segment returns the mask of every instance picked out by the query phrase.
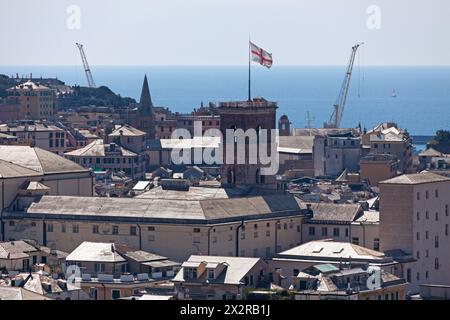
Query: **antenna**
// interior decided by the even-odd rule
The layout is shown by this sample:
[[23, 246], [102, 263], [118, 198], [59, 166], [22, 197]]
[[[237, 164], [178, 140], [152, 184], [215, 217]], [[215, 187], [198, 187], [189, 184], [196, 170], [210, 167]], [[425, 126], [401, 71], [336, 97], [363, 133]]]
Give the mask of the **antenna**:
[[84, 52], [83, 45], [78, 43], [76, 43], [76, 44], [79, 49], [81, 57], [86, 75], [87, 80], [89, 89], [90, 88], [95, 88], [96, 86], [93, 79], [92, 75], [86, 56]]
[[312, 122], [315, 121], [315, 117], [310, 117], [310, 114], [308, 109], [307, 112], [307, 116], [306, 120], [307, 124], [306, 128], [311, 129], [312, 127]]

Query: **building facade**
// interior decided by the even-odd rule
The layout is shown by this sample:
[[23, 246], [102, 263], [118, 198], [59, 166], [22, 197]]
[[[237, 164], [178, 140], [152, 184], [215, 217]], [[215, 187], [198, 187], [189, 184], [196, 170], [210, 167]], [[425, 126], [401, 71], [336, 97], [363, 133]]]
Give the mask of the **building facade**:
[[450, 276], [448, 272], [450, 268], [450, 252], [447, 245], [450, 239], [449, 227], [450, 223], [450, 179], [433, 173], [424, 172], [424, 173], [404, 175], [380, 182], [380, 229], [381, 251], [390, 252], [394, 255], [402, 254], [411, 259], [405, 270], [405, 276], [410, 285], [409, 292], [414, 293], [419, 292], [419, 286], [423, 284], [444, 285], [450, 285]]

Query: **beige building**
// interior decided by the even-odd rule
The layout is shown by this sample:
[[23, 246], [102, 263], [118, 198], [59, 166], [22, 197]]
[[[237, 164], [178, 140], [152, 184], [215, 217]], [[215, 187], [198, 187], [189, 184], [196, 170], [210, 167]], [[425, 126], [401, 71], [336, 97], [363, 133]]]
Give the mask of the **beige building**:
[[[4, 211], [8, 208], [15, 210], [25, 207], [38, 196], [46, 194], [51, 195], [93, 196], [93, 179], [91, 172], [70, 161], [43, 149], [26, 146], [0, 146], [0, 219]], [[0, 231], [0, 235], [4, 236], [4, 223], [2, 220]], [[18, 194], [22, 195], [19, 200]]]
[[53, 273], [62, 274], [64, 270], [65, 258], [67, 253], [57, 250], [51, 249], [47, 247], [37, 245], [30, 241], [18, 240], [20, 241], [0, 242], [0, 270], [11, 272], [26, 272], [42, 270]]
[[181, 264], [169, 260], [164, 257], [140, 250], [138, 251], [129, 249], [113, 243], [91, 242], [84, 241], [66, 257], [66, 262], [68, 273], [71, 269], [76, 275], [76, 280], [80, 287], [91, 300], [109, 300], [132, 296], [140, 293], [152, 286], [155, 281], [159, 281], [165, 279], [172, 279]]
[[268, 266], [259, 258], [230, 257], [220, 256], [205, 256], [191, 255], [188, 260], [183, 263], [181, 269], [173, 280], [177, 294], [178, 299], [183, 300], [239, 300], [245, 297], [244, 289], [255, 288], [264, 280]]
[[269, 262], [269, 270], [273, 271], [271, 276], [275, 284], [288, 288], [292, 285], [298, 284], [298, 277], [301, 271], [319, 264], [326, 264], [331, 265], [340, 269], [350, 269], [356, 267], [365, 267], [370, 266], [379, 268], [396, 276], [402, 278], [402, 264], [381, 252], [376, 251], [346, 242], [337, 242], [330, 240], [319, 240], [307, 242], [297, 247], [277, 253]]
[[328, 176], [337, 177], [345, 170], [354, 171], [358, 171], [359, 167], [359, 161], [362, 153], [361, 148], [361, 137], [350, 130], [346, 132], [332, 133], [327, 133], [324, 135], [316, 135], [314, 138], [313, 148], [314, 170], [314, 176]]
[[85, 168], [89, 168], [95, 171], [102, 170], [100, 171], [110, 170], [114, 172], [123, 171], [128, 176], [133, 179], [137, 179], [143, 177], [145, 173], [145, 156], [127, 149], [113, 142], [109, 143], [104, 143], [103, 139], [98, 139], [82, 148], [63, 154], [66, 158], [80, 165]]
[[290, 174], [285, 171], [295, 172], [297, 177], [306, 176], [314, 176], [314, 166], [312, 150], [313, 148], [314, 136], [281, 136], [280, 134], [278, 148], [280, 168], [279, 169], [278, 174]]
[[19, 123], [0, 124], [0, 133], [16, 136], [18, 145], [27, 145], [33, 147], [37, 147], [61, 155], [70, 148], [67, 130], [66, 131], [54, 125], [48, 124], [44, 122], [32, 121], [20, 121]]
[[419, 285], [425, 284], [440, 285], [450, 285], [450, 252], [448, 246], [450, 238], [450, 178], [427, 172], [404, 175], [380, 182], [380, 230], [381, 250], [392, 255], [410, 259], [405, 271], [407, 281], [411, 283], [409, 291], [415, 293], [419, 292]]
[[404, 130], [398, 128], [397, 124], [393, 123], [382, 123], [366, 133], [362, 137], [362, 141], [363, 147], [367, 147], [370, 149], [370, 153], [375, 154], [390, 154], [396, 156], [399, 161], [399, 170], [403, 173], [409, 173], [412, 169], [412, 143], [408, 133]]
[[379, 219], [379, 212], [375, 210], [365, 210], [362, 205], [358, 204], [313, 203], [309, 205], [310, 211], [303, 220], [302, 229], [302, 243], [315, 240], [332, 239], [335, 241], [348, 242], [378, 251], [380, 250]]
[[366, 181], [372, 186], [377, 186], [380, 181], [389, 179], [394, 177], [398, 175], [399, 166], [399, 162], [396, 156], [389, 154], [370, 154], [360, 159], [360, 177], [361, 181]]
[[[290, 195], [273, 195], [225, 199], [211, 195], [203, 194], [203, 198], [187, 200], [174, 193], [171, 198], [106, 198], [55, 196], [44, 196], [25, 210], [4, 212], [5, 235], [7, 239], [33, 239], [42, 244], [70, 252], [84, 241], [101, 242], [114, 242], [136, 249], [155, 253], [177, 261], [183, 261], [193, 254], [258, 257], [267, 258], [278, 252], [295, 246], [301, 243], [301, 224], [305, 209], [300, 200]], [[173, 192], [178, 194], [184, 191]]]
[[56, 94], [54, 90], [35, 82], [29, 81], [8, 89], [7, 90], [8, 97], [18, 99], [19, 107], [19, 114], [21, 119], [33, 119], [35, 120], [51, 118], [57, 112], [56, 101]]
[[[387, 271], [381, 271], [379, 275], [373, 273], [370, 267], [351, 267], [345, 268], [341, 267], [337, 267], [331, 264], [317, 264], [302, 271], [293, 278], [293, 284], [295, 300], [405, 300], [405, 296], [407, 284], [405, 280], [395, 276]], [[376, 279], [371, 279], [375, 276], [380, 280], [378, 284]]]

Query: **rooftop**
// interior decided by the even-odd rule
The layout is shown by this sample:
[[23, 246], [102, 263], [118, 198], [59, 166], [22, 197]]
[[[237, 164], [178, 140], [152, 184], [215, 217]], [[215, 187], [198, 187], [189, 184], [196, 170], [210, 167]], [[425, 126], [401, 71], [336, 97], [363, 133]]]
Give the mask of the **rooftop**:
[[146, 133], [131, 126], [127, 124], [126, 124], [122, 126], [121, 126], [116, 129], [110, 134], [108, 135], [111, 137], [115, 137], [124, 136], [129, 137], [144, 136]]
[[[187, 261], [187, 264], [183, 263], [183, 267], [188, 267], [192, 265], [194, 267], [200, 263], [213, 264], [226, 264], [226, 267], [219, 277], [213, 280], [208, 280], [211, 282], [229, 284], [240, 284], [245, 276], [261, 259], [259, 258], [237, 257], [213, 256], [209, 256], [191, 255]], [[183, 268], [177, 274], [173, 280], [174, 281], [184, 282]], [[207, 277], [206, 272], [199, 276], [198, 281], [202, 282], [207, 280]]]
[[311, 241], [296, 247], [284, 251], [277, 254], [275, 259], [288, 259], [312, 261], [316, 261], [337, 262], [350, 260], [371, 263], [379, 263], [392, 262], [391, 258], [386, 257], [384, 253], [365, 248], [348, 242], [337, 242], [330, 240], [319, 240], [317, 241]]
[[313, 222], [316, 221], [331, 221], [350, 222], [354, 221], [359, 212], [361, 212], [361, 206], [358, 204], [345, 204], [323, 203], [311, 203], [311, 209], [313, 212], [313, 217], [309, 221]]
[[[224, 199], [192, 200], [165, 199], [125, 198], [54, 196], [43, 196], [39, 202], [31, 204], [26, 213], [28, 217], [43, 215], [57, 215], [66, 220], [68, 215], [74, 218], [91, 216], [93, 220], [107, 217], [116, 219], [151, 220], [155, 219], [160, 220], [175, 219], [188, 223], [188, 220], [206, 221], [211, 220], [232, 220], [243, 217], [255, 217], [269, 215], [275, 217], [282, 216], [297, 215], [302, 213], [301, 200], [291, 195], [267, 195], [253, 197]], [[13, 215], [23, 213], [9, 213]]]
[[312, 151], [314, 140], [314, 136], [280, 136], [279, 139], [278, 151], [284, 153], [288, 153], [307, 154], [312, 153]]
[[443, 155], [444, 154], [440, 152], [431, 147], [426, 150], [419, 153], [418, 156], [423, 157], [442, 157]]
[[[93, 157], [104, 157], [110, 149], [111, 144], [104, 144], [104, 141], [101, 139], [97, 139], [92, 142], [84, 147], [70, 152], [65, 153], [66, 156], [72, 156]], [[115, 152], [119, 152], [123, 156], [137, 156], [137, 154], [127, 149], [126, 149], [119, 145], [115, 145]]]
[[450, 181], [450, 178], [444, 176], [429, 172], [422, 172], [420, 173], [410, 174], [406, 174], [386, 180], [379, 182], [379, 184], [409, 184], [411, 185], [427, 183]]
[[95, 262], [111, 262], [109, 263], [125, 262], [126, 260], [116, 251], [114, 243], [88, 242], [86, 241], [82, 243], [73, 251], [66, 257], [66, 261], [72, 261]]
[[[31, 170], [37, 173], [45, 174], [58, 173], [88, 171], [88, 170], [69, 160], [59, 156], [51, 152], [36, 147], [24, 146], [0, 145], [0, 160], [12, 163], [16, 165], [13, 170], [21, 172], [21, 176], [27, 176], [31, 174]], [[23, 167], [30, 170], [18, 169], [18, 166]], [[4, 162], [1, 163], [0, 168], [5, 166]], [[11, 170], [12, 166], [9, 166], [9, 170]]]
[[180, 191], [168, 189], [164, 189], [159, 186], [137, 196], [135, 198], [144, 199], [163, 199], [170, 200], [168, 199], [179, 200], [195, 200], [218, 199], [227, 199], [230, 197], [226, 189], [222, 188], [193, 187], [191, 186], [188, 191]]
[[35, 247], [22, 240], [18, 240], [20, 241], [0, 242], [0, 259], [17, 259], [27, 257], [29, 252], [33, 252], [40, 251]]

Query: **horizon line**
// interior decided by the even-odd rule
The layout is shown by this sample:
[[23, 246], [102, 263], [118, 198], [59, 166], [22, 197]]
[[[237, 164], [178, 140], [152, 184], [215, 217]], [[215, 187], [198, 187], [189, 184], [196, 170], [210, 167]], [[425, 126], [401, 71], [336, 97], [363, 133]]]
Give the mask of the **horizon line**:
[[[191, 64], [193, 65], [187, 64], [91, 64], [90, 67], [248, 67], [248, 64]], [[359, 66], [361, 67], [450, 67], [450, 64], [371, 64], [369, 65]], [[53, 65], [47, 64], [11, 64], [9, 65], [0, 65], [0, 69], [2, 67], [83, 67], [82, 64], [57, 64]], [[311, 64], [310, 65], [294, 64], [280, 64], [278, 65], [273, 65], [272, 68], [281, 67], [346, 67], [346, 64], [325, 64], [321, 65], [319, 64], [315, 65]], [[254, 66], [258, 66], [255, 63]]]

